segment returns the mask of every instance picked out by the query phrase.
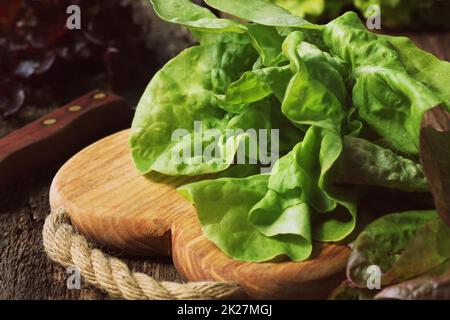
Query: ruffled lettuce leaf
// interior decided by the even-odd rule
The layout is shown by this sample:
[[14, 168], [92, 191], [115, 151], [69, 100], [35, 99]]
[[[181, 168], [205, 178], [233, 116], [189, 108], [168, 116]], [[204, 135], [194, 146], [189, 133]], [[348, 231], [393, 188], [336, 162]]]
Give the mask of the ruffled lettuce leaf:
[[343, 152], [339, 160], [336, 182], [350, 184], [378, 186], [412, 192], [425, 192], [429, 190], [425, 176], [421, 165], [413, 160], [400, 156], [391, 150], [380, 146], [363, 139], [350, 136], [344, 137], [344, 147]]
[[412, 155], [417, 155], [419, 147], [419, 133], [421, 120], [425, 111], [443, 102], [442, 95], [434, 91], [435, 88], [429, 87], [414, 77], [409, 68], [405, 67], [393, 45], [384, 37], [378, 36], [367, 31], [355, 13], [349, 12], [327, 24], [324, 31], [324, 39], [332, 53], [352, 65], [352, 77], [355, 82], [352, 92], [354, 105], [358, 110], [360, 117], [381, 137], [394, 149]]
[[260, 233], [248, 220], [248, 213], [254, 204], [258, 202], [267, 191], [268, 175], [256, 175], [244, 179], [234, 178], [224, 178], [199, 182], [180, 187], [178, 191], [190, 201], [195, 204], [202, 229], [206, 236], [226, 254], [237, 260], [256, 262], [268, 261], [282, 256], [286, 256], [295, 261], [300, 261], [309, 257], [312, 247], [310, 240], [287, 234], [274, 237], [267, 237]]
[[272, 236], [283, 234], [292, 234], [307, 240], [312, 232], [312, 239], [323, 241], [336, 241], [341, 240], [351, 233], [355, 227], [356, 211], [356, 200], [353, 192], [340, 190], [332, 185], [332, 169], [342, 151], [342, 139], [333, 132], [312, 126], [307, 132], [303, 141], [296, 146], [291, 152], [276, 163], [269, 180], [267, 193], [252, 209], [249, 214], [249, 219], [263, 235]]
[[[292, 32], [283, 43], [283, 51], [288, 58], [295, 73], [290, 81], [282, 107], [282, 111], [290, 121], [300, 126], [311, 125], [307, 131], [304, 140], [295, 146], [291, 152], [276, 163], [269, 180], [268, 192], [250, 211], [249, 218], [262, 234], [272, 237], [284, 234], [294, 235], [305, 240], [312, 239], [324, 241], [335, 241], [343, 239], [354, 230], [356, 215], [356, 199], [353, 192], [342, 191], [332, 185], [331, 171], [342, 151], [341, 125], [344, 118], [344, 108], [335, 94], [339, 95], [342, 101], [346, 101], [345, 88], [340, 73], [333, 68], [333, 63], [339, 63], [310, 44], [302, 45], [303, 36], [301, 32]], [[326, 86], [314, 78], [320, 78], [320, 72], [310, 71], [320, 66], [320, 59], [334, 61], [329, 64], [323, 64], [323, 68], [335, 71]], [[311, 227], [314, 218], [314, 229]]]
[[[130, 141], [133, 159], [138, 170], [144, 174], [152, 170], [171, 175], [196, 175], [222, 171], [230, 166], [239, 144], [243, 139], [242, 135], [227, 136], [225, 131], [233, 116], [220, 108], [216, 94], [224, 93], [227, 87], [244, 72], [249, 69], [256, 59], [256, 54], [245, 35], [228, 34], [226, 42], [220, 41], [187, 49], [169, 62], [156, 74], [145, 91], [138, 105], [132, 125]], [[199, 139], [203, 139], [201, 147], [217, 140], [217, 154], [209, 159], [203, 157], [203, 153], [195, 152], [196, 144]], [[175, 137], [171, 136], [178, 129], [186, 129], [186, 134]], [[201, 128], [195, 128], [194, 121], [201, 121]], [[214, 129], [213, 134], [207, 135], [208, 129]], [[188, 160], [180, 161], [181, 155]]]
[[252, 41], [252, 43], [255, 49], [260, 55], [261, 61], [264, 66], [273, 66], [285, 60], [285, 58], [282, 54], [282, 45], [285, 38], [279, 34], [278, 30], [274, 27], [255, 24], [246, 24], [247, 31]]
[[421, 49], [416, 46], [413, 41], [405, 37], [380, 36], [388, 41], [395, 49], [397, 53], [399, 61], [403, 64], [405, 70], [417, 80], [430, 88], [442, 101], [450, 113], [450, 88], [448, 84], [450, 81], [450, 62], [439, 60], [436, 56]]
[[289, 66], [284, 66], [282, 67], [268, 67], [245, 72], [241, 77], [241, 78], [231, 84], [227, 89], [224, 95], [218, 96], [218, 97], [222, 103], [221, 107], [228, 111], [237, 113], [242, 111], [248, 103], [252, 103], [263, 99], [273, 94], [278, 98], [280, 102], [283, 100], [286, 91], [287, 85], [292, 76], [292, 74]]
[[[331, 130], [338, 133], [341, 131], [342, 122], [345, 116], [344, 106], [346, 93], [342, 78], [339, 73], [332, 64], [322, 63], [316, 63], [321, 60], [326, 61], [327, 55], [312, 45], [308, 44], [302, 46], [303, 36], [303, 32], [297, 31], [290, 34], [286, 39], [283, 45], [283, 51], [289, 60], [294, 74], [289, 83], [282, 104], [282, 112], [291, 121], [302, 129], [308, 125], [312, 125]], [[330, 78], [324, 83], [320, 81], [323, 77], [319, 74], [330, 73]], [[319, 59], [315, 58], [319, 55]], [[344, 101], [340, 101], [340, 97]]]

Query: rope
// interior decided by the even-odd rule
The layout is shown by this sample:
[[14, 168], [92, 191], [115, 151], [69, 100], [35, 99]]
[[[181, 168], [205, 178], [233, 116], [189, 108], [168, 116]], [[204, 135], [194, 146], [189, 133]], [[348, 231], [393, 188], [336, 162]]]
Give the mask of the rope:
[[148, 275], [131, 271], [124, 262], [97, 249], [84, 237], [76, 231], [70, 223], [67, 213], [63, 209], [53, 210], [46, 219], [43, 230], [43, 239], [45, 250], [51, 259], [65, 267], [72, 266], [78, 269], [87, 282], [101, 289], [114, 298], [134, 300], [179, 300], [202, 299], [229, 299], [243, 296], [237, 284], [226, 282], [195, 282], [182, 284], [171, 282], [159, 282]]

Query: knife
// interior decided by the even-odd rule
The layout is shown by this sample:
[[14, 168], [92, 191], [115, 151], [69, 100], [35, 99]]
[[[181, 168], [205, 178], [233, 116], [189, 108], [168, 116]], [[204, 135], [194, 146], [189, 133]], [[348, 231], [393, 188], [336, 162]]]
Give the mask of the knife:
[[132, 116], [131, 109], [123, 99], [113, 94], [99, 90], [95, 90], [59, 108], [54, 111], [0, 139], [0, 190], [7, 183], [31, 174], [51, 165], [63, 162], [78, 151], [98, 139], [115, 132], [130, 127]]

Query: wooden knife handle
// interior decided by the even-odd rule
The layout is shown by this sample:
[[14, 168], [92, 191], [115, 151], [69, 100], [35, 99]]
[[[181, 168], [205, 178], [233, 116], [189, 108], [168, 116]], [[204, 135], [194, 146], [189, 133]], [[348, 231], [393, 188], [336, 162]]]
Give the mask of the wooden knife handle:
[[0, 140], [0, 190], [5, 183], [18, 178], [32, 174], [49, 165], [60, 163], [84, 147], [98, 139], [112, 133], [129, 127], [131, 122], [132, 114], [131, 110], [123, 99], [110, 93], [96, 90], [86, 95], [81, 97], [43, 117], [8, 135]]

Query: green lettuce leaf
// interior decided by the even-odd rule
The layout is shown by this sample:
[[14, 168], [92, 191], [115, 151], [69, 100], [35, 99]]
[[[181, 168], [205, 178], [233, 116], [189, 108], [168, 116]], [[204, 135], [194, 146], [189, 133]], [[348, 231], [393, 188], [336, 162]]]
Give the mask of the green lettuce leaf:
[[[320, 49], [310, 44], [304, 44], [302, 47], [303, 36], [302, 32], [298, 31], [290, 34], [286, 39], [283, 45], [283, 51], [290, 61], [291, 69], [295, 72], [288, 85], [282, 105], [282, 110], [286, 117], [301, 128], [307, 125], [313, 125], [340, 133], [342, 122], [345, 117], [344, 109], [342, 103], [345, 103], [346, 99], [345, 87], [339, 72], [334, 68], [333, 64], [323, 63], [333, 59], [324, 53], [320, 53]], [[324, 84], [321, 80], [325, 78], [319, 74], [331, 74]], [[339, 101], [338, 97], [343, 100]]]
[[356, 211], [356, 201], [352, 194], [331, 186], [331, 169], [342, 151], [341, 138], [333, 132], [315, 127], [311, 127], [306, 134], [304, 140], [296, 146], [291, 152], [276, 163], [269, 180], [267, 193], [252, 209], [249, 214], [249, 219], [258, 229], [264, 235], [273, 237], [282, 234], [295, 235], [306, 240], [311, 238], [322, 241], [336, 241], [341, 240], [351, 233], [355, 227]]
[[413, 192], [425, 192], [429, 190], [422, 166], [414, 161], [398, 155], [391, 150], [379, 146], [364, 139], [348, 136], [344, 137], [344, 151], [339, 160], [339, 167], [336, 182], [363, 185], [368, 185], [377, 186]]
[[276, 26], [289, 26], [300, 27], [319, 28], [319, 26], [315, 25], [300, 17], [291, 14], [287, 11], [268, 0], [248, 0], [244, 1], [238, 0], [229, 0], [225, 1], [221, 0], [204, 0], [208, 5], [218, 10], [243, 19], [255, 22], [261, 25]]
[[255, 49], [259, 53], [262, 62], [264, 66], [273, 66], [282, 61], [286, 59], [282, 54], [282, 46], [284, 39], [284, 37], [280, 35], [275, 27], [255, 24], [246, 24], [247, 30], [249, 35], [252, 40], [252, 43]]
[[[233, 115], [227, 113], [219, 107], [219, 103], [216, 95], [224, 92], [228, 86], [244, 72], [250, 68], [256, 58], [256, 54], [245, 35], [231, 34], [227, 37], [237, 40], [233, 42], [219, 42], [212, 44], [196, 46], [186, 50], [166, 64], [154, 77], [145, 91], [138, 105], [132, 125], [130, 141], [133, 159], [138, 170], [144, 174], [152, 170], [171, 175], [196, 175], [221, 171], [229, 167], [240, 142], [245, 138], [241, 136], [227, 136], [225, 131]], [[194, 136], [203, 138], [202, 146], [217, 141], [217, 154], [212, 159], [206, 159], [197, 152], [191, 152], [194, 147]], [[180, 163], [179, 158], [175, 156], [181, 153], [186, 157], [185, 150], [191, 153], [191, 159]], [[172, 133], [177, 129], [186, 129], [186, 134], [173, 139]], [[200, 135], [200, 129], [205, 133], [210, 129], [215, 129], [220, 135]], [[194, 128], [194, 121], [201, 121], [202, 128]]]
[[450, 112], [450, 86], [447, 84], [450, 83], [450, 62], [440, 60], [432, 54], [418, 48], [413, 41], [405, 37], [380, 36], [388, 41], [395, 49], [398, 55], [399, 60], [403, 65], [408, 73], [428, 87], [440, 98]]
[[450, 228], [437, 218], [428, 222], [416, 231], [413, 237], [392, 267], [388, 271], [384, 273], [382, 283], [388, 284], [391, 283], [398, 283], [428, 271], [433, 268], [440, 265], [450, 258]]
[[203, 231], [210, 240], [214, 243], [226, 254], [237, 260], [258, 262], [271, 260], [286, 255], [296, 262], [308, 258], [312, 249], [310, 239], [305, 239], [287, 234], [274, 237], [267, 237], [260, 233], [248, 220], [248, 213], [254, 204], [258, 202], [267, 191], [268, 175], [256, 175], [244, 179], [228, 178], [198, 182], [180, 187], [178, 191], [190, 201], [195, 204]]
[[219, 99], [225, 103], [222, 107], [231, 112], [241, 112], [246, 106], [246, 104], [258, 101], [267, 97], [273, 93], [279, 100], [281, 102], [284, 97], [288, 83], [292, 76], [292, 74], [289, 66], [285, 66], [283, 67], [269, 67], [245, 72], [240, 79], [230, 85], [226, 91], [225, 95], [219, 96]]
[[[336, 93], [345, 101], [345, 88], [341, 76], [332, 65], [337, 62], [314, 46], [310, 44], [301, 45], [304, 35], [300, 32], [292, 32], [283, 43], [283, 51], [291, 62], [291, 68], [296, 71], [289, 84], [282, 107], [283, 113], [294, 123], [300, 125], [312, 125], [307, 131], [304, 140], [295, 147], [291, 152], [276, 163], [269, 181], [268, 191], [262, 200], [255, 205], [250, 212], [249, 219], [264, 235], [272, 237], [284, 234], [294, 235], [305, 240], [312, 238], [323, 241], [334, 241], [341, 240], [351, 233], [355, 227], [356, 211], [355, 197], [352, 192], [344, 192], [332, 186], [331, 170], [342, 152], [342, 140], [339, 134], [344, 116], [344, 111], [340, 101], [332, 92]], [[321, 78], [320, 72], [308, 71], [321, 66], [334, 71], [326, 86], [312, 77]], [[320, 65], [320, 61], [332, 61], [333, 63]], [[314, 218], [314, 229], [310, 228]], [[315, 216], [315, 211], [322, 213]]]
[[353, 103], [358, 109], [360, 117], [381, 137], [397, 150], [412, 155], [418, 155], [420, 122], [425, 111], [443, 102], [441, 97], [429, 87], [414, 77], [400, 60], [398, 53], [390, 42], [384, 37], [378, 36], [367, 31], [355, 13], [349, 12], [327, 24], [324, 31], [324, 39], [332, 53], [352, 66], [352, 76], [356, 83], [353, 89]]
[[303, 17], [309, 16], [316, 17], [320, 16], [324, 13], [326, 4], [325, 0], [273, 0], [271, 1], [290, 12], [298, 16]]
[[189, 0], [150, 0], [157, 15], [164, 20], [170, 22], [179, 24], [196, 29], [213, 31], [240, 32], [245, 32], [247, 29], [237, 22], [227, 19], [219, 19], [210, 11], [208, 9], [198, 5]]

